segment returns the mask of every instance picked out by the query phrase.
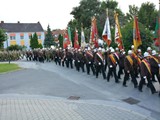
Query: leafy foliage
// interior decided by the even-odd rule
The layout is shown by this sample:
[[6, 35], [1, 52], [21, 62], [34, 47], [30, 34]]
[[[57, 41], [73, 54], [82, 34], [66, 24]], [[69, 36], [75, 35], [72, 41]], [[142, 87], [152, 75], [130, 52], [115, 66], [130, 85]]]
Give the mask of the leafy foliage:
[[32, 49], [39, 48], [40, 47], [38, 41], [38, 37], [36, 33], [34, 33], [32, 38], [32, 36], [31, 36], [30, 40], [31, 38], [30, 42], [30, 46]]
[[11, 51], [16, 50], [21, 50], [26, 49], [26, 46], [14, 45], [12, 45], [7, 48], [7, 49]]
[[115, 10], [118, 14], [118, 16], [122, 34], [122, 38], [124, 46], [126, 50], [129, 50], [131, 45], [133, 44], [133, 17], [136, 16], [138, 17], [140, 33], [141, 34], [142, 46], [139, 47], [143, 50], [142, 51], [146, 50], [147, 47], [152, 45], [153, 43], [153, 34], [152, 34], [156, 24], [156, 16], [158, 16], [158, 12], [155, 8], [154, 4], [149, 2], [143, 3], [140, 7], [140, 8], [134, 5], [129, 5], [129, 12], [125, 15], [122, 11], [122, 10], [118, 8], [118, 2], [114, 0], [103, 1], [91, 0], [81, 0], [80, 5], [76, 7], [74, 7], [71, 13], [73, 15], [74, 19], [70, 21], [68, 25], [71, 29], [72, 35], [72, 39], [73, 41], [73, 37], [75, 28], [77, 28], [79, 32], [80, 30], [81, 32], [81, 24], [83, 24], [84, 31], [86, 39], [86, 42], [88, 42], [90, 38], [91, 22], [91, 17], [95, 16], [97, 20], [97, 24], [99, 37], [100, 39], [102, 36], [103, 29], [105, 22], [107, 14], [106, 13], [106, 8], [108, 8], [108, 14], [110, 22], [111, 29], [112, 41], [111, 46], [115, 47], [117, 46], [114, 42], [114, 34], [115, 28], [114, 30], [115, 25], [114, 12]]
[[156, 19], [158, 15], [158, 11], [155, 9], [155, 5], [153, 3], [147, 2], [142, 4], [138, 13], [139, 22], [140, 22], [146, 26], [146, 28], [148, 28], [150, 30], [154, 30], [155, 28], [156, 23]]
[[51, 29], [50, 28], [48, 24], [47, 30], [47, 34], [46, 32], [44, 43], [44, 47], [45, 47], [48, 48], [46, 47], [50, 48], [51, 45], [54, 45], [54, 39], [52, 35]]
[[3, 48], [3, 42], [7, 40], [7, 37], [4, 30], [0, 29], [0, 48]]
[[60, 47], [63, 48], [63, 37], [60, 33], [58, 37]]

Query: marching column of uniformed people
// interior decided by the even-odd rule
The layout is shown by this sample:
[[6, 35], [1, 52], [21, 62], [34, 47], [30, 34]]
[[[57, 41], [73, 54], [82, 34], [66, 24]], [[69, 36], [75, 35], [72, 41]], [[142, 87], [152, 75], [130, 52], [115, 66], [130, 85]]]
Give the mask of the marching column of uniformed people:
[[[53, 61], [58, 65], [69, 68], [75, 68], [78, 72], [82, 71], [89, 75], [95, 75], [95, 79], [96, 78], [100, 77], [100, 75], [106, 80], [109, 82], [111, 77], [114, 77], [114, 81], [118, 84], [121, 80], [122, 82], [122, 86], [127, 87], [127, 84], [130, 80], [133, 85], [134, 89], [138, 87], [138, 89], [141, 93], [143, 90], [143, 86], [145, 85], [149, 88], [150, 88], [152, 94], [157, 93], [157, 92], [154, 86], [154, 82], [159, 82], [160, 85], [160, 56], [156, 51], [151, 49], [151, 47], [148, 47], [146, 51], [142, 56], [142, 54], [141, 48], [136, 51], [134, 50], [134, 46], [132, 45], [130, 50], [129, 51], [128, 49], [127, 54], [124, 49], [120, 50], [117, 48], [115, 49], [111, 47], [106, 49], [105, 51], [105, 49], [101, 47], [97, 48], [93, 48], [91, 47], [75, 49], [71, 47], [62, 50], [62, 48], [52, 49], [36, 49], [32, 51], [30, 50], [25, 53], [27, 60], [30, 61], [32, 60], [41, 62], [48, 61], [48, 62]], [[139, 78], [139, 83], [138, 81]]]

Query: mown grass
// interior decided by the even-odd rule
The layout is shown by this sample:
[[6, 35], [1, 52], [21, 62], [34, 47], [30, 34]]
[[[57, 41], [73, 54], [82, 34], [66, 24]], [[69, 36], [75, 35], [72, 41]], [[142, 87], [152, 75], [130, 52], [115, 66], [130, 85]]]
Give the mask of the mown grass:
[[0, 73], [3, 73], [12, 71], [21, 69], [17, 64], [11, 63], [10, 64], [6, 63], [0, 63]]

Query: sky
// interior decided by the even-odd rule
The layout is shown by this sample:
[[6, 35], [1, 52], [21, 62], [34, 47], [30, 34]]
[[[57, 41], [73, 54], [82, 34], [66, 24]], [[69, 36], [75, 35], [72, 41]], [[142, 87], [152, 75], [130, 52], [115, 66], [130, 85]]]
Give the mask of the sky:
[[[73, 7], [79, 6], [79, 4], [80, 0], [1, 0], [0, 13], [0, 21], [4, 21], [6, 23], [15, 23], [19, 21], [22, 23], [36, 23], [39, 21], [44, 29], [46, 30], [48, 25], [49, 25], [51, 29], [64, 29], [67, 27], [67, 23], [74, 17], [69, 13], [73, 10]], [[159, 4], [159, 0], [115, 0], [119, 3], [119, 7], [124, 13], [128, 12], [129, 5], [133, 5], [134, 4], [139, 7], [140, 7], [141, 3], [147, 2], [148, 1], [154, 3], [156, 6], [157, 11], [159, 9], [158, 4]], [[104, 1], [106, 0], [102, 0]]]

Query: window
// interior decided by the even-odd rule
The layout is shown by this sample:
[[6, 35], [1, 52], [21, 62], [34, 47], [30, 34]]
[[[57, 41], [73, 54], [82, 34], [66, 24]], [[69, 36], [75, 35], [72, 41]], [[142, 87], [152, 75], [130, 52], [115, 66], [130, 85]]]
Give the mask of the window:
[[15, 40], [16, 39], [15, 36], [10, 36], [10, 40]]
[[38, 35], [38, 39], [41, 39], [41, 35]]
[[20, 36], [20, 39], [24, 39], [24, 36]]
[[31, 35], [27, 36], [30, 38], [28, 39], [31, 39]]

